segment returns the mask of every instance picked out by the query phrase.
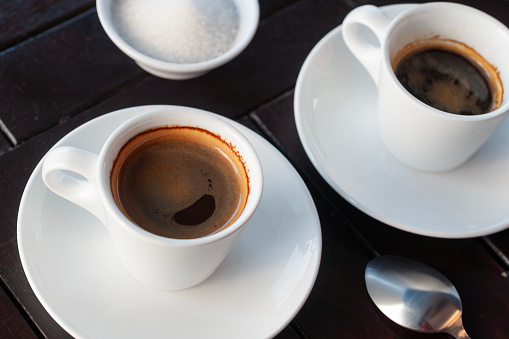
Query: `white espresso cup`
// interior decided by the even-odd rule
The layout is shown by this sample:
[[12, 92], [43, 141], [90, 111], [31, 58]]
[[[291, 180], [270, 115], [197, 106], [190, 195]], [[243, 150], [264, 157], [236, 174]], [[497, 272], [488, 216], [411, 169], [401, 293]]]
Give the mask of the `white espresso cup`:
[[[506, 94], [509, 89], [509, 29], [494, 18], [476, 9], [459, 4], [438, 2], [415, 5], [393, 18], [389, 16], [380, 8], [369, 5], [358, 7], [348, 14], [344, 20], [342, 30], [343, 37], [347, 46], [368, 72], [378, 87], [378, 109], [379, 127], [381, 138], [386, 147], [397, 159], [411, 167], [421, 170], [435, 172], [445, 171], [461, 165], [477, 151], [502, 121], [509, 111], [509, 99]], [[452, 40], [468, 49], [472, 49], [484, 59], [506, 91], [499, 90], [500, 97], [498, 107], [487, 113], [476, 115], [464, 115], [448, 113], [428, 105], [417, 99], [400, 83], [394, 72], [392, 63], [397, 56], [406, 46], [430, 39]]]
[[[44, 182], [52, 191], [89, 211], [102, 221], [109, 231], [114, 246], [123, 265], [132, 276], [149, 286], [160, 289], [175, 290], [188, 288], [203, 282], [216, 270], [228, 253], [255, 211], [261, 199], [263, 184], [262, 169], [255, 150], [245, 136], [224, 119], [215, 114], [196, 109], [175, 106], [173, 107], [145, 112], [127, 121], [118, 127], [109, 137], [98, 155], [77, 148], [64, 146], [52, 149], [44, 159], [42, 174]], [[110, 174], [114, 163], [124, 145], [135, 136], [145, 131], [164, 126], [183, 126], [196, 127], [210, 132], [219, 137], [235, 151], [244, 164], [249, 186], [246, 204], [240, 216], [229, 226], [215, 233], [192, 239], [175, 239], [154, 234], [140, 227], [123, 214], [115, 202], [110, 185]]]

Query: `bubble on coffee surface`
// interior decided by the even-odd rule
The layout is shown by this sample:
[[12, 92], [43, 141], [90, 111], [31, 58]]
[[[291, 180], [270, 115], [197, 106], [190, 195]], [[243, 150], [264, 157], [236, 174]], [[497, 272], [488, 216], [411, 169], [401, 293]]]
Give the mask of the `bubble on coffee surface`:
[[157, 129], [133, 138], [120, 153], [112, 172], [112, 191], [116, 202], [126, 216], [143, 229], [155, 234], [172, 238], [195, 238], [214, 233], [228, 226], [241, 214], [247, 200], [248, 184], [243, 164], [236, 153], [225, 142], [203, 130], [182, 127]]
[[209, 194], [205, 194], [190, 206], [183, 209], [179, 211], [174, 214], [174, 218], [175, 222], [181, 225], [187, 225], [189, 226], [201, 224], [210, 218], [214, 212], [215, 208], [215, 198]]
[[405, 89], [422, 102], [437, 109], [451, 113], [463, 115], [476, 115], [490, 112], [494, 107], [494, 97], [488, 74], [477, 66], [467, 58], [454, 51], [432, 46], [428, 47], [424, 46], [410, 51], [397, 62], [394, 68], [396, 76]]

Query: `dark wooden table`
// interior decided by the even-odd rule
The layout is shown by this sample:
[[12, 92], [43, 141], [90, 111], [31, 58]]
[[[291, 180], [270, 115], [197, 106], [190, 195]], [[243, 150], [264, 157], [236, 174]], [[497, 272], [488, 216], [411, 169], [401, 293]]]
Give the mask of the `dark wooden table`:
[[[172, 104], [196, 107], [219, 113], [246, 125], [267, 139], [285, 155], [301, 175], [313, 196], [320, 218], [323, 235], [323, 254], [317, 281], [306, 303], [290, 324], [276, 337], [281, 338], [448, 338], [443, 334], [432, 335], [416, 333], [397, 326], [382, 315], [370, 300], [364, 284], [364, 267], [375, 255], [396, 254], [422, 261], [441, 271], [454, 282], [463, 300], [465, 328], [473, 338], [509, 338], [509, 230], [483, 237], [467, 239], [441, 239], [415, 235], [388, 226], [364, 214], [348, 203], [327, 184], [313, 167], [300, 142], [294, 122], [293, 99], [297, 75], [308, 53], [323, 36], [341, 23], [345, 15], [353, 8], [370, 1], [354, 0], [260, 0], [261, 16], [256, 36], [246, 50], [230, 63], [200, 78], [186, 81], [163, 80], [145, 73], [111, 43], [100, 25], [93, 0], [2, 0], [0, 6], [0, 195], [0, 338], [70, 337], [49, 315], [33, 293], [21, 265], [16, 238], [17, 214], [23, 190], [31, 173], [44, 154], [63, 136], [89, 120], [121, 108], [153, 104]], [[505, 0], [463, 1], [486, 12], [509, 25], [509, 3]], [[395, 3], [391, 1], [371, 1], [377, 5]]]

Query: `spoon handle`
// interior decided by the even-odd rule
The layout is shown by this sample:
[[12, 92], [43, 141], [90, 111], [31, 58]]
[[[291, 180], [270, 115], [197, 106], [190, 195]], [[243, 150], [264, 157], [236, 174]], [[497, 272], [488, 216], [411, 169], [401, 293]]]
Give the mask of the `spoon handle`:
[[444, 331], [457, 339], [471, 339], [469, 335], [466, 332], [463, 326], [462, 320], [463, 319], [459, 316], [453, 324]]
[[464, 328], [461, 328], [459, 332], [457, 333], [456, 338], [461, 339], [471, 339], [469, 335], [466, 332]]

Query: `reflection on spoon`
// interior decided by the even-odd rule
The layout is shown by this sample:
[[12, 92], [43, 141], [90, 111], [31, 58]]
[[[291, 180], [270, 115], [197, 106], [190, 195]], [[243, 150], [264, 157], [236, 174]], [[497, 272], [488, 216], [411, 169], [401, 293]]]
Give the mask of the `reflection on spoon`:
[[368, 292], [373, 301], [382, 312], [393, 321], [406, 328], [422, 332], [446, 332], [456, 338], [470, 338], [463, 327], [461, 316], [462, 312], [462, 305], [459, 294], [454, 286], [444, 275], [427, 265], [405, 258], [394, 256], [382, 256], [374, 259], [366, 266], [365, 279]]

